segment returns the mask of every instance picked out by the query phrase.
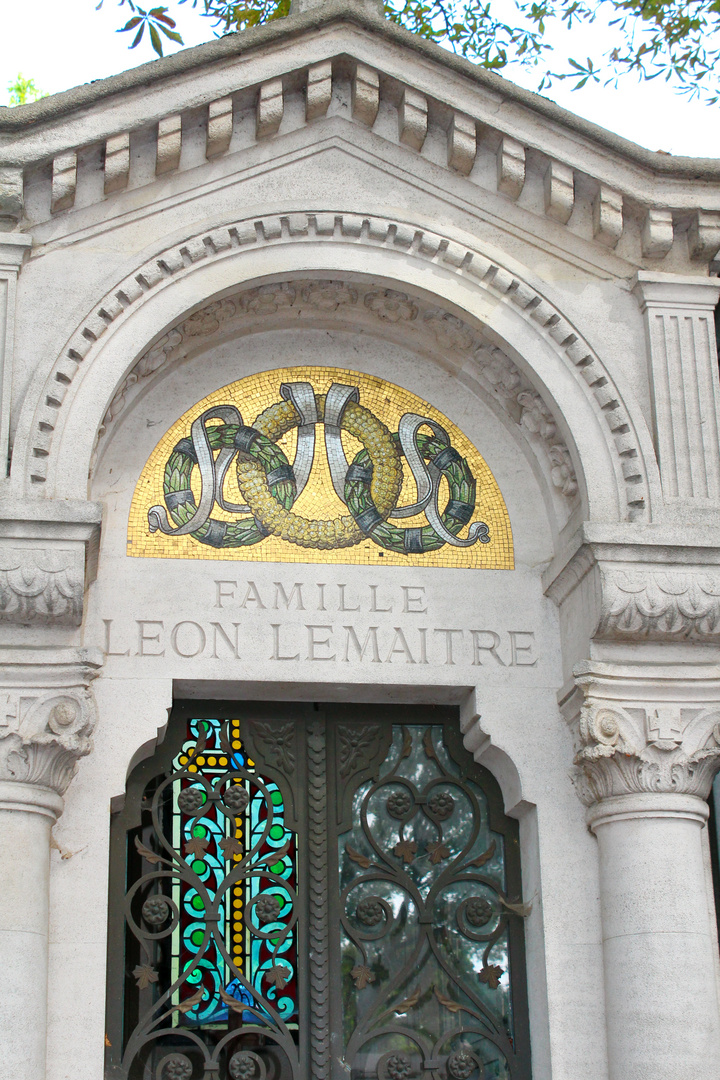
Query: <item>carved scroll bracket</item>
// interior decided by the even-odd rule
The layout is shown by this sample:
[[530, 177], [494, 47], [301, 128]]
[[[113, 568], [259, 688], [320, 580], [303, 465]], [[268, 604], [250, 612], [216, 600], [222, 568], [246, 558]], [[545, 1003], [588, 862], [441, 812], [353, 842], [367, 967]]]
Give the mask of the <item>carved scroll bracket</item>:
[[585, 662], [575, 668], [575, 686], [560, 704], [574, 734], [576, 752], [572, 777], [579, 796], [587, 806], [619, 796], [652, 794], [708, 797], [714, 775], [720, 768], [720, 671], [715, 664], [705, 672], [693, 670], [684, 675], [682, 667], [660, 674], [648, 667]]
[[[7, 806], [14, 781], [21, 785], [25, 792], [30, 784], [63, 795], [76, 771], [78, 760], [92, 750], [91, 734], [96, 722], [96, 709], [89, 683], [98, 675], [102, 662], [100, 650], [78, 649], [43, 650], [41, 661], [36, 653], [30, 663], [22, 650], [6, 650], [0, 681], [0, 803]], [[26, 804], [28, 798], [22, 797], [17, 801]]]
[[79, 626], [82, 621], [83, 602], [86, 585], [95, 578], [102, 512], [98, 503], [0, 500], [0, 623], [47, 626]]
[[575, 551], [560, 567], [551, 566], [545, 576], [545, 592], [561, 609], [564, 618], [571, 619], [586, 632], [588, 643], [686, 642], [714, 644], [720, 641], [720, 562], [715, 541], [710, 535], [687, 538], [659, 529], [652, 536], [622, 535], [619, 530], [586, 525]]

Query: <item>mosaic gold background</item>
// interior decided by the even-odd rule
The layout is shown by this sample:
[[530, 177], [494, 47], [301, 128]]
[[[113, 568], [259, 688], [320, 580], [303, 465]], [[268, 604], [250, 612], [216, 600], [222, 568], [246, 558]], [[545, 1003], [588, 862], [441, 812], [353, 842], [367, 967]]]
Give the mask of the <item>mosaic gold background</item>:
[[[346, 369], [300, 366], [257, 373], [221, 388], [195, 404], [164, 435], [146, 463], [136, 487], [129, 515], [127, 554], [131, 556], [226, 561], [456, 567], [461, 568], [514, 569], [514, 559], [511, 526], [504, 499], [485, 460], [460, 429], [434, 407], [408, 391], [382, 379]], [[222, 404], [235, 404], [246, 425], [252, 425], [257, 415], [269, 406], [281, 400], [279, 390], [281, 382], [310, 381], [316, 393], [326, 393], [334, 381], [359, 387], [360, 401], [395, 433], [401, 416], [407, 412], [419, 413], [443, 425], [454, 448], [465, 458], [477, 482], [476, 506], [472, 521], [484, 521], [489, 527], [491, 541], [463, 549], [447, 545], [435, 552], [405, 555], [385, 550], [368, 538], [351, 548], [324, 550], [303, 548], [270, 535], [254, 546], [220, 549], [204, 545], [189, 535], [175, 537], [149, 531], [147, 513], [154, 504], [164, 505], [163, 480], [165, 466], [172, 449], [181, 438], [190, 436], [191, 423], [203, 411]], [[328, 519], [347, 512], [333, 488], [325, 450], [323, 424], [316, 425], [315, 460], [307, 486], [293, 506], [293, 512], [311, 519]], [[399, 506], [416, 501], [416, 488], [411, 472], [406, 467]], [[243, 502], [232, 466], [226, 479], [226, 497], [233, 502]], [[279, 444], [292, 464], [297, 435], [295, 428], [280, 439]], [[343, 445], [349, 462], [362, 447], [359, 441], [343, 431]], [[423, 514], [396, 522], [401, 528], [428, 524]], [[234, 516], [214, 505], [211, 517], [222, 520], [234, 520]], [[443, 477], [439, 502], [441, 512], [448, 498], [447, 481]], [[199, 471], [194, 468], [192, 482], [195, 498], [199, 501]], [[459, 535], [466, 536], [469, 525]]]

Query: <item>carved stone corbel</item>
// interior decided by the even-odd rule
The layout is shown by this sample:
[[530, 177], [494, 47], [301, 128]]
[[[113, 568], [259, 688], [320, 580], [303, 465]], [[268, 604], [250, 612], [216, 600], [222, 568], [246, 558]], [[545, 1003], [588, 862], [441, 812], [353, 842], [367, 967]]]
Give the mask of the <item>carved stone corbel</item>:
[[59, 795], [63, 795], [77, 769], [78, 760], [92, 750], [91, 736], [96, 720], [96, 708], [90, 684], [99, 672], [103, 660], [98, 650], [56, 650], [43, 657], [43, 663], [25, 663], [21, 654], [9, 650], [4, 654], [0, 686], [0, 783], [7, 795], [7, 781], [49, 789]]

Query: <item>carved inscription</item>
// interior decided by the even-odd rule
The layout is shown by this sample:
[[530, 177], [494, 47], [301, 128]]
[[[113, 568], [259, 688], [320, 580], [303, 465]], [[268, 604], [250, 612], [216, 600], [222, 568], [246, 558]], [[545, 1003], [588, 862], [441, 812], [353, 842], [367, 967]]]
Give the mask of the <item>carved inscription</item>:
[[425, 585], [401, 584], [391, 588], [377, 585], [291, 581], [257, 582], [251, 579], [218, 578], [212, 581], [212, 617], [180, 618], [137, 617], [130, 624], [112, 619], [104, 619], [104, 650], [107, 657], [124, 657], [237, 660], [259, 659], [283, 663], [472, 666], [494, 668], [536, 667], [539, 659], [535, 634], [533, 630], [434, 624]]

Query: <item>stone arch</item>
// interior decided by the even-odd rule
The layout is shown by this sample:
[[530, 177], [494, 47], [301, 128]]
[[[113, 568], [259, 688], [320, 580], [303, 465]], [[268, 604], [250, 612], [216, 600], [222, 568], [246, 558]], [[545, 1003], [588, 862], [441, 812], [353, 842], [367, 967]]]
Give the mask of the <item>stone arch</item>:
[[[613, 381], [599, 357], [564, 316], [520, 274], [466, 244], [408, 223], [348, 214], [297, 213], [253, 219], [202, 233], [155, 256], [112, 290], [71, 337], [60, 358], [39, 371], [21, 415], [15, 447], [12, 481], [16, 491], [43, 497], [85, 498], [95, 436], [122, 381], [151, 344], [203, 303], [243, 284], [248, 287], [283, 276], [367, 275], [428, 296], [445, 311], [455, 311], [497, 344], [538, 392], [553, 415], [578, 475], [587, 517], [607, 521], [649, 517], [658, 487], [657, 468], [648, 431], [631, 394]], [[458, 329], [446, 321], [444, 330]]]

